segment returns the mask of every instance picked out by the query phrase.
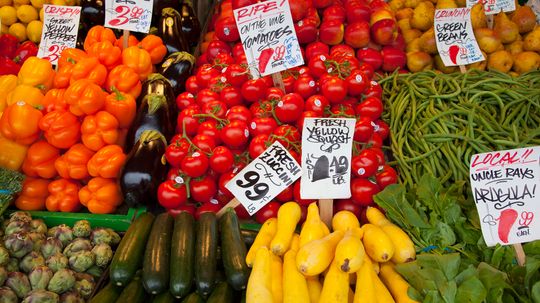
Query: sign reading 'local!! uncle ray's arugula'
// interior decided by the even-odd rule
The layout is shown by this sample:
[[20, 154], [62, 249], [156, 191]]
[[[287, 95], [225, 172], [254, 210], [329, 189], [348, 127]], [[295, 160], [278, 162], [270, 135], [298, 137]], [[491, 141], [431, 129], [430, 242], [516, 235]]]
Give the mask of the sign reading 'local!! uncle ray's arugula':
[[234, 10], [234, 16], [252, 76], [256, 78], [272, 74], [304, 64], [303, 58], [295, 31], [288, 0], [269, 0]]

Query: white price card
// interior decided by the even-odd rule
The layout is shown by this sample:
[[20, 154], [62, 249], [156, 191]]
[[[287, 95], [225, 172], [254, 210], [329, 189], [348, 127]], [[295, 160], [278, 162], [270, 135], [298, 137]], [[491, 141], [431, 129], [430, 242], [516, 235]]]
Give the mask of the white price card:
[[514, 0], [467, 0], [467, 7], [471, 7], [478, 3], [483, 3], [486, 16], [487, 15], [491, 15], [496, 14], [502, 11], [505, 12], [510, 12], [515, 10], [516, 9], [515, 2]]
[[152, 17], [153, 1], [149, 0], [105, 0], [106, 9], [105, 10], [105, 26], [107, 27], [130, 31], [148, 33], [149, 31]]
[[302, 167], [301, 190], [300, 194], [302, 199], [345, 199], [351, 197], [350, 185], [351, 171], [352, 146], [356, 120], [345, 118], [305, 118], [302, 135]]
[[276, 141], [259, 156], [255, 159], [226, 184], [226, 188], [238, 199], [251, 216], [254, 214], [300, 177], [301, 173], [300, 167], [293, 157], [282, 144]]
[[435, 11], [435, 17], [434, 24], [436, 44], [439, 53], [445, 66], [451, 66], [466, 65], [485, 60], [474, 35], [471, 22], [471, 8], [457, 8], [453, 9], [439, 9]]
[[78, 30], [81, 11], [81, 7], [77, 6], [61, 6], [44, 4], [43, 8], [44, 14], [43, 28], [37, 56], [48, 60], [55, 66], [62, 51], [66, 48], [76, 48]]
[[487, 245], [492, 246], [499, 244], [506, 245], [532, 241], [540, 239], [540, 197], [537, 192], [540, 188], [540, 147], [534, 147], [485, 153], [473, 155], [471, 159], [470, 170], [470, 178], [473, 196], [479, 215], [483, 236]]
[[272, 74], [301, 65], [304, 63], [298, 40], [295, 31], [288, 0], [269, 0], [234, 10], [234, 16], [252, 76], [256, 78]]

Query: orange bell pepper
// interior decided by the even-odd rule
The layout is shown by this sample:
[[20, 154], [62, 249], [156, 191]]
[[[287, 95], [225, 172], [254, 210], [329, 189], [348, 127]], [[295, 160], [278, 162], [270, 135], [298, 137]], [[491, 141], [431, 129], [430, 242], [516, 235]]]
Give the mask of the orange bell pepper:
[[113, 87], [114, 92], [110, 94], [106, 97], [105, 104], [105, 110], [114, 116], [118, 120], [119, 128], [129, 128], [136, 115], [136, 102], [133, 96], [119, 91]]
[[88, 55], [98, 58], [99, 62], [105, 66], [109, 70], [120, 64], [122, 59], [121, 55], [122, 51], [119, 47], [115, 46], [109, 41], [103, 41], [93, 44], [88, 50]]
[[[127, 47], [137, 46], [139, 42], [137, 38], [133, 35], [129, 35], [128, 40]], [[118, 38], [114, 44], [114, 45], [118, 47], [122, 50], [124, 49], [123, 37], [119, 37], [121, 38]]]
[[86, 186], [79, 191], [79, 197], [80, 201], [91, 213], [104, 214], [113, 213], [123, 200], [122, 195], [115, 179], [109, 179], [97, 177], [90, 180]]
[[149, 53], [151, 58], [152, 64], [157, 64], [161, 62], [167, 53], [167, 49], [160, 37], [153, 35], [148, 35], [142, 39], [138, 46], [143, 49], [144, 49]]
[[33, 106], [39, 107], [43, 105], [43, 100], [44, 96], [41, 90], [33, 86], [25, 85], [18, 85], [8, 94], [7, 101], [7, 106], [8, 106], [20, 101], [23, 101]]
[[18, 74], [18, 84], [25, 84], [31, 86], [37, 87], [45, 94], [52, 86], [53, 81], [55, 73], [49, 61], [45, 59], [41, 59], [36, 57], [29, 57], [23, 64]]
[[76, 212], [80, 207], [79, 199], [78, 194], [80, 186], [76, 181], [69, 180], [65, 179], [59, 179], [51, 182], [48, 186], [49, 195], [45, 201], [45, 205], [47, 210], [53, 212], [61, 211], [62, 212]]
[[64, 98], [64, 94], [66, 90], [64, 89], [53, 88], [46, 93], [42, 101], [45, 113], [48, 113], [55, 110], [69, 110], [67, 105], [65, 102]]
[[153, 67], [150, 55], [147, 51], [136, 46], [132, 46], [122, 51], [122, 63], [127, 66], [131, 68], [139, 75], [139, 79], [142, 81], [146, 79], [148, 75], [152, 73]]
[[0, 133], [6, 138], [21, 144], [29, 145], [36, 141], [39, 135], [39, 122], [43, 115], [40, 110], [37, 109], [23, 101], [20, 101], [7, 107], [4, 111], [0, 120]]
[[45, 201], [49, 195], [48, 186], [50, 184], [50, 180], [35, 178], [27, 177], [23, 183], [21, 192], [19, 193], [18, 197], [15, 202], [16, 208], [26, 211], [30, 211], [45, 210]]
[[1, 136], [0, 137], [0, 167], [12, 170], [19, 170], [24, 161], [27, 152], [28, 146], [17, 143]]
[[88, 162], [95, 153], [82, 144], [79, 143], [74, 145], [63, 155], [58, 158], [55, 162], [55, 167], [58, 173], [62, 178], [69, 179], [74, 179], [81, 180], [89, 177], [87, 166]]
[[84, 51], [80, 49], [74, 48], [67, 48], [62, 51], [60, 56], [58, 60], [58, 68], [60, 69], [68, 65], [73, 65], [75, 64], [82, 59], [88, 57], [88, 54]]
[[81, 127], [82, 137], [82, 141], [85, 146], [94, 151], [97, 151], [106, 145], [117, 143], [119, 136], [119, 124], [115, 117], [111, 114], [105, 111], [101, 111], [96, 114], [88, 116], [84, 119]]
[[17, 76], [15, 75], [2, 75], [4, 76], [0, 76], [0, 113], [4, 110], [7, 105], [7, 101], [8, 93], [12, 91], [16, 88], [17, 84]]
[[116, 41], [116, 37], [113, 31], [110, 29], [103, 26], [93, 26], [88, 32], [85, 39], [84, 44], [84, 50], [87, 51], [94, 44], [98, 42], [107, 41], [109, 41], [114, 44]]
[[84, 79], [80, 79], [71, 84], [64, 94], [64, 99], [69, 106], [69, 110], [76, 116], [89, 115], [96, 113], [104, 107], [106, 94], [101, 88], [101, 87], [89, 80]]
[[55, 162], [60, 156], [60, 151], [55, 147], [45, 141], [38, 141], [31, 145], [27, 152], [25, 160], [22, 167], [23, 172], [28, 176], [33, 177], [40, 177], [46, 179], [50, 179], [56, 176], [57, 172], [55, 166]]
[[68, 111], [62, 110], [55, 110], [45, 115], [40, 121], [39, 126], [48, 142], [55, 147], [62, 149], [68, 149], [79, 141], [80, 137], [80, 127], [81, 125], [77, 117]]
[[99, 60], [94, 57], [90, 57], [82, 59], [75, 64], [72, 71], [70, 80], [70, 84], [72, 84], [76, 81], [80, 79], [86, 79], [91, 81], [95, 83], [100, 86], [104, 84], [107, 77], [107, 69], [104, 65], [100, 64]]
[[119, 173], [125, 162], [127, 156], [123, 153], [123, 149], [117, 145], [107, 145], [95, 153], [88, 163], [87, 166], [89, 174], [94, 177], [113, 178], [118, 177]]
[[118, 65], [110, 71], [107, 80], [105, 87], [109, 92], [114, 92], [116, 88], [120, 92], [131, 95], [135, 99], [140, 95], [142, 88], [142, 84], [138, 74], [134, 70], [129, 67], [125, 65]]
[[53, 81], [53, 87], [56, 88], [65, 88], [69, 87], [70, 83], [71, 76], [75, 65], [73, 64], [66, 64], [65, 66], [59, 67]]

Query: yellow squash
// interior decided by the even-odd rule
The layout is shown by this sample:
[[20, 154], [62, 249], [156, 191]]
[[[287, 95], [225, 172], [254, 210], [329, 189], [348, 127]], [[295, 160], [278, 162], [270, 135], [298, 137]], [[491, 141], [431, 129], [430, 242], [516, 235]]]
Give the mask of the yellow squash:
[[283, 263], [281, 257], [277, 256], [270, 252], [271, 266], [271, 287], [273, 298], [275, 303], [279, 303], [283, 302]]
[[358, 271], [363, 263], [365, 254], [365, 250], [361, 239], [354, 234], [352, 230], [348, 230], [342, 240], [336, 246], [334, 262], [337, 264], [341, 271], [348, 273], [353, 273]]
[[410, 298], [407, 293], [410, 286], [399, 274], [395, 271], [394, 266], [391, 262], [386, 262], [388, 263], [381, 264], [380, 277], [382, 281], [386, 286], [391, 293], [396, 302], [397, 303], [419, 303], [419, 302]]
[[296, 233], [294, 233], [292, 238], [291, 243], [289, 247], [289, 250], [295, 250], [293, 251], [298, 252], [299, 248], [300, 248], [299, 244], [300, 240], [300, 236]]
[[373, 283], [375, 292], [377, 297], [377, 303], [395, 303], [395, 301], [392, 296], [391, 294], [379, 277], [375, 272], [372, 272]]
[[343, 210], [338, 212], [333, 216], [332, 221], [332, 227], [334, 231], [339, 230], [344, 231], [345, 233], [346, 230], [355, 228], [360, 227], [360, 224], [356, 216], [352, 212]]
[[366, 256], [362, 265], [357, 273], [356, 286], [354, 299], [353, 303], [377, 303], [376, 295], [373, 280], [373, 266], [370, 259]]
[[378, 209], [374, 207], [368, 207], [366, 210], [366, 217], [369, 223], [379, 226], [390, 223], [390, 222], [382, 212]]
[[337, 244], [342, 239], [344, 234], [343, 231], [336, 231], [321, 239], [312, 241], [300, 248], [296, 257], [296, 264], [299, 271], [307, 276], [312, 276], [317, 275], [323, 272], [333, 260]]
[[285, 253], [284, 257], [283, 266], [283, 303], [291, 303], [310, 302], [309, 292], [306, 279], [297, 269], [295, 264], [296, 252], [295, 250], [290, 250]]
[[372, 260], [379, 262], [384, 262], [389, 261], [392, 257], [394, 253], [394, 246], [391, 240], [385, 232], [379, 227], [375, 225], [371, 224], [366, 224], [362, 227], [364, 231], [363, 239], [363, 243], [365, 247], [366, 252]]
[[311, 277], [307, 277], [306, 279], [309, 293], [310, 301], [311, 302], [319, 302], [319, 300], [321, 293], [322, 289], [322, 285], [319, 279], [319, 276], [313, 276]]
[[259, 248], [263, 246], [269, 247], [271, 241], [275, 235], [277, 228], [277, 218], [270, 218], [262, 225], [253, 243], [246, 256], [246, 264], [250, 267], [252, 267], [256, 254]]
[[321, 294], [319, 301], [319, 303], [348, 303], [349, 293], [350, 289], [349, 284], [349, 274], [341, 271], [336, 263], [332, 263], [325, 277]]
[[287, 202], [280, 207], [278, 211], [277, 222], [277, 230], [275, 235], [271, 242], [271, 249], [273, 253], [281, 257], [288, 249], [295, 230], [296, 226], [300, 219], [301, 215], [301, 210], [299, 205], [295, 202]]
[[325, 231], [322, 226], [324, 225], [320, 218], [319, 214], [319, 210], [315, 201], [308, 206], [306, 220], [303, 225], [300, 234], [300, 239], [299, 246], [301, 247], [310, 242], [311, 241], [323, 238], [325, 235]]
[[270, 251], [265, 247], [261, 247], [257, 252], [253, 267], [248, 281], [246, 295], [246, 303], [274, 303], [272, 292], [271, 279], [271, 266]]

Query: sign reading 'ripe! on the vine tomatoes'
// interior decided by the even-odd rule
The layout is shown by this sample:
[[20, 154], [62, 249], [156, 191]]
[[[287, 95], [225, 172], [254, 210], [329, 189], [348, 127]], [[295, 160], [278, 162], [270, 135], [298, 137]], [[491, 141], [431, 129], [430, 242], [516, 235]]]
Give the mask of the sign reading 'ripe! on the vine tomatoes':
[[43, 8], [44, 12], [44, 23], [37, 57], [46, 59], [55, 66], [62, 51], [66, 48], [75, 48], [76, 46], [80, 15], [81, 11], [81, 7], [77, 6], [63, 6], [49, 5], [45, 4]]
[[105, 12], [105, 26], [107, 27], [131, 31], [147, 33], [149, 32], [151, 22], [153, 5], [153, 1], [149, 0], [105, 0], [106, 7]]
[[272, 74], [304, 64], [303, 58], [295, 31], [291, 14], [288, 0], [269, 0], [234, 10], [234, 16], [252, 76], [255, 78]]

